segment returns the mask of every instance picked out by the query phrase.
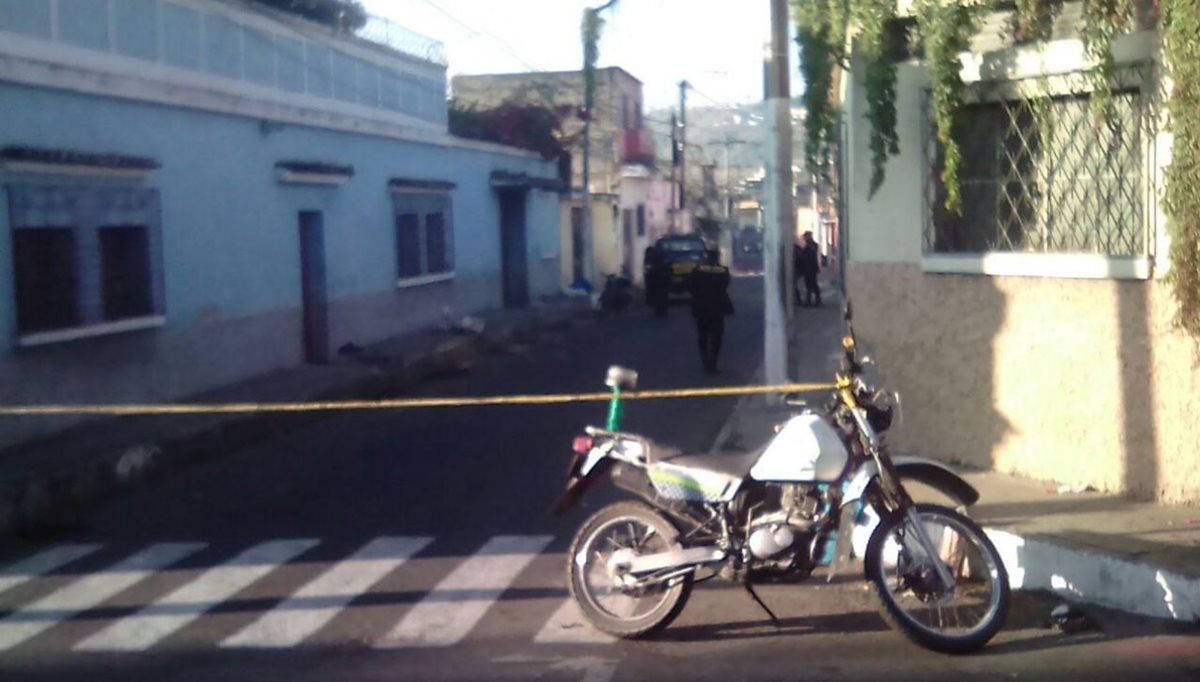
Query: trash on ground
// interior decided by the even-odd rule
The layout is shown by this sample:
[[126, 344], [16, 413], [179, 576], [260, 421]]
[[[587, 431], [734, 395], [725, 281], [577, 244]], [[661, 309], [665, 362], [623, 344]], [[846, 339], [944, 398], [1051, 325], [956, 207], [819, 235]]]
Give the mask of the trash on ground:
[[1050, 615], [1051, 624], [1064, 633], [1075, 633], [1093, 630], [1097, 629], [1096, 623], [1085, 613], [1077, 607], [1067, 603], [1063, 603], [1053, 609]]
[[1056, 492], [1061, 495], [1072, 494], [1078, 494], [1090, 492], [1097, 492], [1096, 488], [1090, 485], [1062, 485], [1057, 488]]

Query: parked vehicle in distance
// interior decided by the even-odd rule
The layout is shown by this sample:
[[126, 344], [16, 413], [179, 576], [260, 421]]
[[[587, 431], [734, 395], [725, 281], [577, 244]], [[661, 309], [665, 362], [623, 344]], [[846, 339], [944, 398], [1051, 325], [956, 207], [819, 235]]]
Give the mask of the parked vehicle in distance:
[[671, 277], [669, 290], [671, 295], [688, 295], [687, 277], [696, 266], [703, 262], [707, 246], [703, 238], [698, 235], [674, 235], [660, 238], [652, 248], [656, 249], [662, 256], [664, 264], [671, 269]]

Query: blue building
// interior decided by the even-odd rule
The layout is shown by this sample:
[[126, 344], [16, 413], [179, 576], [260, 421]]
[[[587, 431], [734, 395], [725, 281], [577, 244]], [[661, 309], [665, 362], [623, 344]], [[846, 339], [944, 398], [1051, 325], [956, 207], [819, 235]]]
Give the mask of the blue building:
[[[446, 68], [438, 45], [393, 26], [374, 22], [354, 37], [299, 18], [235, 0], [0, 0], [0, 375], [0, 403], [23, 403], [169, 400], [307, 361], [326, 363], [344, 343], [364, 344], [430, 325], [448, 308], [459, 314], [504, 305], [518, 308], [559, 288], [559, 214], [554, 165], [521, 150], [453, 138], [447, 133]], [[43, 420], [5, 423], [0, 446], [65, 424]]]

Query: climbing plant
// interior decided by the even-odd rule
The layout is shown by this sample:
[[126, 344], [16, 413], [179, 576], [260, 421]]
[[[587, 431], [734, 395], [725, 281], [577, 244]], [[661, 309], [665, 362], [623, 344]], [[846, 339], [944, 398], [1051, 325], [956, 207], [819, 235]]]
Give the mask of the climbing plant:
[[[1174, 137], [1171, 163], [1166, 170], [1165, 207], [1171, 239], [1171, 282], [1179, 307], [1177, 323], [1200, 340], [1200, 0], [1081, 0], [1082, 18], [1079, 29], [1090, 68], [1092, 110], [1098, 121], [1110, 115], [1116, 66], [1112, 49], [1114, 40], [1138, 24], [1145, 26], [1157, 19], [1162, 40], [1165, 72], [1169, 75], [1168, 120]], [[814, 173], [825, 166], [840, 114], [832, 88], [839, 70], [850, 69], [848, 39], [858, 40], [853, 68], [862, 70], [872, 163], [871, 194], [884, 182], [887, 158], [898, 153], [895, 66], [901, 46], [895, 44], [895, 3], [888, 0], [794, 0], [801, 71], [806, 87], [805, 157]], [[940, 176], [945, 189], [945, 208], [953, 214], [963, 213], [958, 174], [961, 161], [959, 121], [964, 92], [960, 55], [968, 49], [986, 11], [1012, 10], [1011, 37], [1016, 44], [1051, 40], [1052, 28], [1065, 0], [913, 0], [917, 41], [912, 52], [922, 55], [928, 74], [932, 112], [944, 158]]]
[[862, 0], [857, 7], [856, 19], [861, 27], [861, 52], [865, 61], [864, 77], [867, 97], [867, 117], [871, 122], [870, 146], [872, 154], [872, 173], [870, 181], [869, 193], [873, 196], [884, 180], [885, 168], [888, 157], [899, 153], [899, 139], [896, 131], [897, 115], [896, 110], [897, 48], [890, 25], [895, 18], [896, 3], [892, 0]]
[[1171, 267], [1170, 278], [1179, 307], [1177, 323], [1195, 338], [1200, 338], [1200, 0], [1169, 0], [1163, 5], [1164, 13], [1161, 24], [1166, 62], [1172, 82], [1172, 88], [1168, 106], [1170, 124], [1174, 138], [1171, 163], [1166, 170], [1165, 204], [1171, 240], [1170, 253]]
[[339, 30], [350, 31], [363, 27], [367, 23], [368, 17], [363, 5], [357, 0], [252, 0], [279, 10], [296, 14]]
[[802, 0], [796, 4], [797, 40], [800, 47], [799, 64], [805, 87], [803, 99], [806, 113], [805, 150], [806, 162], [811, 172], [820, 173], [827, 165], [830, 144], [835, 138], [839, 114], [833, 90], [833, 79], [836, 67], [845, 66], [845, 41], [849, 18], [849, 0]]
[[1083, 20], [1081, 35], [1088, 57], [1093, 63], [1090, 104], [1093, 111], [1098, 117], [1109, 115], [1112, 98], [1112, 84], [1116, 65], [1112, 50], [1112, 43], [1116, 36], [1127, 29], [1132, 16], [1132, 0], [1082, 0]]

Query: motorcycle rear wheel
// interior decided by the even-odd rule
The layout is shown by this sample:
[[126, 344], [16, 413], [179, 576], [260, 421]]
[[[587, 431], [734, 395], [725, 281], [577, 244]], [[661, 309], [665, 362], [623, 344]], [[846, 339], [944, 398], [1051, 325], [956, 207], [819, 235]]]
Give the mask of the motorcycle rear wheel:
[[679, 577], [674, 584], [665, 584], [640, 590], [628, 590], [617, 583], [609, 570], [608, 562], [614, 552], [623, 549], [649, 553], [664, 551], [678, 546], [676, 540], [678, 532], [670, 521], [648, 506], [640, 503], [624, 501], [605, 506], [586, 521], [575, 535], [568, 553], [568, 586], [585, 619], [599, 630], [621, 638], [632, 639], [646, 637], [668, 626], [684, 608], [692, 589], [693, 575], [689, 573]]
[[955, 581], [954, 594], [942, 599], [933, 587], [937, 582], [932, 564], [919, 558], [922, 553], [912, 531], [908, 515], [899, 512], [883, 520], [871, 537], [865, 556], [865, 573], [881, 600], [881, 613], [888, 624], [919, 645], [941, 653], [963, 654], [977, 651], [985, 646], [1005, 623], [1010, 601], [1009, 579], [999, 554], [982, 529], [963, 514], [949, 508], [930, 504], [919, 504], [912, 508], [918, 521], [926, 529], [937, 555]]

